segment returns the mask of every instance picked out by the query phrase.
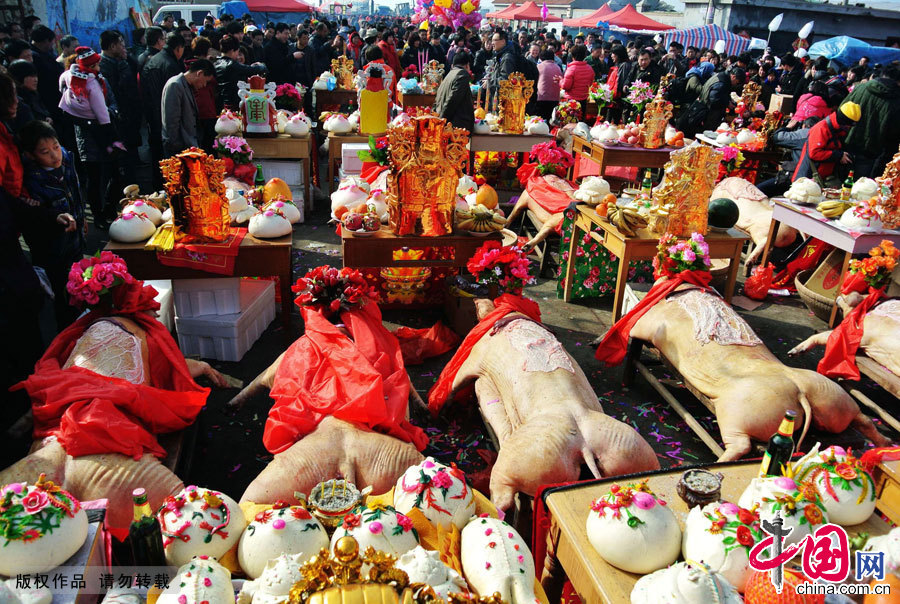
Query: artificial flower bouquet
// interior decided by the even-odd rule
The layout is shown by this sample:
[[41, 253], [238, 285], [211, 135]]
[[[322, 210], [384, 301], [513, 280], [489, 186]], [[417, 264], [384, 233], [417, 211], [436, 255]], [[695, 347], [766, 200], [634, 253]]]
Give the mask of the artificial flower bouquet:
[[653, 261], [654, 273], [656, 278], [673, 276], [684, 271], [709, 271], [711, 264], [708, 245], [701, 234], [693, 233], [690, 239], [681, 240], [671, 234], [664, 235], [659, 241], [658, 252]]
[[582, 115], [581, 106], [579, 102], [575, 100], [569, 99], [560, 102], [556, 109], [555, 115], [556, 119], [554, 125], [563, 126], [569, 124], [574, 124], [581, 120]]
[[529, 273], [529, 263], [526, 252], [520, 246], [504, 246], [498, 241], [487, 241], [477, 250], [467, 264], [468, 271], [474, 276], [476, 283], [487, 286], [496, 285], [504, 292], [516, 295], [520, 295], [525, 285], [534, 283], [534, 279]]
[[574, 158], [569, 152], [558, 146], [554, 140], [544, 143], [534, 145], [530, 153], [530, 158], [533, 162], [523, 164], [517, 171], [517, 176], [522, 186], [526, 186], [529, 179], [535, 176], [553, 174], [564, 179], [569, 169], [574, 163]]
[[588, 94], [590, 100], [597, 104], [599, 110], [610, 104], [613, 99], [613, 91], [609, 85], [601, 82], [594, 82], [589, 89]]
[[864, 292], [866, 288], [863, 283], [873, 289], [880, 289], [889, 283], [892, 272], [895, 268], [900, 257], [900, 252], [890, 240], [883, 240], [880, 245], [872, 248], [869, 252], [869, 256], [862, 259], [855, 259], [850, 262], [849, 268], [842, 291], [857, 291]]
[[66, 287], [73, 303], [80, 308], [92, 308], [105, 304], [111, 305], [111, 290], [123, 283], [130, 283], [135, 280], [130, 274], [124, 259], [108, 251], [102, 251], [91, 257], [85, 258], [73, 264], [70, 270]]
[[298, 280], [291, 290], [296, 293], [295, 304], [300, 307], [313, 307], [321, 309], [325, 317], [332, 317], [340, 312], [347, 312], [360, 308], [369, 302], [378, 302], [379, 298], [377, 290], [370, 286], [360, 271], [346, 267], [340, 269], [328, 266], [315, 267]]
[[307, 89], [302, 84], [298, 84], [285, 83], [277, 86], [275, 93], [275, 105], [277, 109], [285, 110], [296, 112], [302, 109], [303, 103], [303, 97]]
[[737, 145], [733, 144], [721, 148], [722, 154], [722, 159], [720, 162], [724, 169], [726, 175], [733, 171], [743, 163], [744, 157]]
[[642, 114], [646, 104], [654, 98], [654, 91], [651, 85], [641, 80], [637, 80], [628, 87], [626, 99], [636, 110], [638, 114]]
[[239, 136], [220, 136], [215, 139], [213, 147], [214, 154], [225, 162], [225, 176], [231, 176], [249, 185], [253, 183], [256, 171], [256, 167], [252, 163], [253, 151], [246, 139]]

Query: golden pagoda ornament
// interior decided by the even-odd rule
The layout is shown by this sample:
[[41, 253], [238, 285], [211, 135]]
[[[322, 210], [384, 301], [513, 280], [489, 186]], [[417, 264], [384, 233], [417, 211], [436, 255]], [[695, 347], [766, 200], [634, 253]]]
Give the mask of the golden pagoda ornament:
[[742, 90], [741, 101], [745, 110], [752, 112], [755, 108], [761, 92], [761, 86], [758, 82], [748, 81], [744, 86]]
[[331, 60], [332, 73], [336, 80], [336, 87], [340, 89], [349, 90], [355, 90], [354, 79], [355, 73], [353, 60], [346, 56], [341, 56]]
[[430, 60], [423, 68], [421, 80], [421, 87], [424, 94], [436, 94], [444, 76], [444, 65], [435, 60]]
[[526, 105], [533, 94], [534, 88], [534, 82], [526, 79], [521, 72], [512, 72], [507, 80], [500, 81], [498, 94], [499, 100], [499, 128], [500, 132], [511, 134], [520, 134], [524, 133], [525, 111]]
[[652, 197], [657, 213], [661, 210], [667, 212], [666, 232], [680, 238], [690, 237], [695, 232], [703, 235], [707, 234], [708, 204], [718, 173], [719, 164], [722, 158], [722, 152], [712, 147], [695, 143], [688, 147], [672, 151], [664, 170], [664, 183], [654, 190]]
[[[431, 586], [419, 583], [411, 584], [406, 572], [395, 567], [397, 557], [375, 550], [370, 545], [361, 556], [358, 542], [352, 537], [346, 536], [337, 540], [331, 554], [325, 548], [298, 569], [303, 578], [293, 585], [289, 593], [289, 604], [504, 604], [499, 593], [480, 597], [463, 594], [449, 594], [447, 601], [438, 597]], [[362, 570], [364, 564], [369, 569], [365, 575]]]
[[649, 149], [657, 149], [665, 146], [665, 132], [673, 113], [673, 105], [663, 97], [664, 89], [662, 83], [655, 98], [647, 104], [640, 127], [639, 146]]
[[412, 118], [407, 124], [389, 127], [387, 134], [390, 152], [390, 169], [387, 186], [387, 198], [390, 225], [395, 235], [441, 236], [452, 233], [456, 191], [467, 154], [468, 133], [463, 129], [453, 127], [445, 120], [428, 111], [412, 112]]
[[173, 244], [172, 239], [196, 242], [222, 242], [230, 236], [229, 204], [225, 196], [224, 177], [224, 162], [209, 155], [200, 149], [193, 147], [159, 163], [166, 182], [166, 190], [172, 210], [174, 227], [167, 238], [162, 231], [169, 225], [165, 223], [148, 243], [153, 249], [170, 250]]
[[890, 229], [896, 229], [900, 224], [900, 151], [894, 155], [892, 160], [886, 164], [882, 177], [877, 180], [880, 190], [876, 204], [876, 210], [885, 228]]

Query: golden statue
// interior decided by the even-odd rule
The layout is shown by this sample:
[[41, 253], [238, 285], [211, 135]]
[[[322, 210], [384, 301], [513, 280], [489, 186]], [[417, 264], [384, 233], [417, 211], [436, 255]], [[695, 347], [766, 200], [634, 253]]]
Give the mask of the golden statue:
[[387, 134], [390, 152], [390, 170], [388, 178], [387, 199], [391, 227], [395, 235], [421, 235], [430, 237], [451, 234], [453, 226], [453, 218], [458, 180], [462, 173], [462, 167], [468, 154], [467, 148], [468, 134], [464, 129], [454, 128], [445, 120], [427, 111], [421, 111], [413, 117], [408, 124], [389, 127]]
[[354, 79], [355, 72], [353, 60], [345, 55], [331, 60], [332, 73], [336, 79], [336, 84], [337, 88], [347, 90], [355, 90]]
[[[335, 543], [332, 555], [325, 548], [299, 568], [303, 578], [291, 587], [288, 604], [339, 604], [351, 602], [361, 604], [504, 604], [499, 593], [483, 597], [470, 596], [466, 594], [450, 594], [446, 601], [438, 597], [430, 586], [423, 584], [411, 584], [406, 572], [395, 567], [396, 557], [369, 547], [360, 556], [358, 543], [353, 537], [344, 536]], [[361, 570], [364, 564], [369, 568], [365, 576]]]
[[226, 240], [229, 235], [230, 216], [228, 211], [229, 205], [225, 196], [223, 160], [214, 158], [200, 149], [193, 147], [168, 159], [160, 161], [160, 166], [166, 182], [166, 189], [172, 210], [176, 241], [184, 238], [197, 242], [207, 241], [218, 242]]
[[534, 82], [526, 79], [521, 72], [514, 72], [505, 80], [499, 82], [499, 128], [501, 132], [512, 134], [522, 134], [524, 130], [525, 112], [526, 105], [533, 94]]
[[780, 127], [783, 120], [783, 115], [779, 112], [767, 112], [763, 120], [763, 124], [756, 136], [763, 141], [763, 148], [766, 148], [769, 144], [770, 136]]
[[746, 111], [754, 111], [761, 92], [761, 86], [758, 82], [748, 81], [744, 86], [742, 91], [741, 100]]
[[892, 160], [887, 163], [882, 177], [877, 180], [881, 189], [881, 194], [877, 203], [876, 208], [885, 228], [890, 229], [896, 229], [900, 224], [900, 151], [894, 155]]
[[430, 60], [423, 68], [423, 72], [421, 75], [421, 87], [424, 94], [436, 94], [444, 76], [444, 66], [436, 60]]
[[695, 232], [703, 235], [707, 234], [708, 204], [718, 173], [719, 164], [722, 158], [722, 152], [712, 147], [695, 143], [688, 147], [670, 152], [670, 160], [665, 167], [664, 183], [654, 190], [652, 197], [657, 212], [661, 209], [667, 213], [666, 232], [680, 238], [688, 238]]
[[663, 97], [664, 88], [662, 83], [655, 98], [647, 104], [640, 127], [639, 146], [650, 149], [657, 149], [665, 145], [665, 132], [673, 113], [673, 105]]

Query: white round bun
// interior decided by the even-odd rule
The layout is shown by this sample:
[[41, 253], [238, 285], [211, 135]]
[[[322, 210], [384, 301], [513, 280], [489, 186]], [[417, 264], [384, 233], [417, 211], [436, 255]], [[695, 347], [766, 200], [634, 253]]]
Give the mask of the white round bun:
[[857, 229], [865, 229], [878, 230], [883, 228], [883, 223], [877, 216], [867, 217], [859, 216], [855, 211], [855, 207], [851, 207], [844, 212], [840, 218], [840, 223], [848, 228]]
[[872, 476], [861, 467], [855, 457], [850, 460], [844, 448], [831, 446], [820, 452], [818, 443], [810, 452], [794, 464], [794, 476], [796, 481], [802, 483], [811, 482], [816, 489], [822, 501], [829, 521], [842, 526], [851, 526], [865, 522], [874, 512], [876, 503], [875, 484]]
[[273, 200], [264, 206], [263, 211], [270, 209], [281, 212], [284, 216], [292, 225], [297, 223], [301, 220], [302, 216], [300, 211], [293, 202], [282, 200]]
[[121, 215], [114, 221], [110, 224], [109, 231], [110, 238], [114, 241], [125, 243], [134, 243], [144, 241], [150, 238], [156, 232], [156, 226], [150, 219], [138, 214], [131, 212], [126, 212]]
[[162, 530], [166, 561], [173, 566], [182, 566], [187, 564], [195, 557], [205, 556], [218, 559], [231, 549], [238, 541], [247, 523], [240, 507], [232, 498], [220, 492], [194, 486], [187, 486], [175, 496], [166, 498], [158, 516]]
[[246, 581], [242, 586], [237, 598], [237, 604], [281, 604], [288, 599], [289, 593], [294, 584], [304, 579], [299, 567], [308, 561], [309, 557], [301, 554], [281, 554], [267, 562], [259, 577], [254, 580]]
[[472, 489], [466, 482], [464, 473], [456, 468], [446, 466], [429, 457], [419, 464], [408, 468], [396, 483], [394, 493], [394, 506], [400, 513], [407, 514], [413, 509], [419, 509], [431, 523], [447, 529], [452, 525], [462, 529], [475, 512], [475, 506]]
[[281, 237], [292, 233], [292, 226], [288, 219], [270, 209], [253, 216], [249, 219], [248, 232], [253, 236], [261, 239]]
[[[749, 510], [742, 510], [736, 505], [726, 502], [714, 502], [702, 507], [696, 506], [691, 509], [686, 521], [682, 546], [682, 552], [685, 559], [705, 563], [713, 570], [719, 573], [742, 594], [751, 573], [749, 563], [749, 552], [755, 542], [762, 537], [757, 515]], [[740, 542], [740, 539], [748, 539], [749, 545]], [[742, 520], [751, 520], [751, 524], [745, 524]]]
[[[808, 501], [805, 494], [801, 499], [797, 484], [793, 479], [785, 477], [766, 476], [753, 479], [739, 499], [739, 506], [749, 510], [755, 505], [759, 506], [758, 511], [761, 521], [772, 522], [778, 513], [782, 516], [784, 528], [793, 527], [792, 533], [784, 540], [785, 547], [797, 544], [822, 524], [827, 523], [828, 519], [819, 497], [815, 495], [816, 502]], [[808, 513], [813, 515], [816, 525], [811, 525], [807, 517]], [[821, 514], [821, 524], [815, 516]], [[790, 498], [794, 503], [788, 502]]]
[[256, 579], [262, 575], [269, 561], [283, 554], [299, 556], [302, 563], [318, 553], [323, 548], [329, 548], [329, 539], [322, 525], [302, 506], [286, 506], [261, 512], [250, 522], [241, 536], [237, 551], [239, 565], [249, 577]]
[[176, 576], [169, 585], [157, 599], [157, 604], [201, 604], [205, 602], [211, 604], [235, 604], [235, 598], [234, 589], [231, 582], [231, 572], [209, 556], [199, 556], [180, 566]]
[[138, 214], [143, 214], [153, 222], [155, 226], [159, 226], [162, 222], [162, 212], [154, 205], [141, 200], [137, 200], [130, 204], [123, 209], [122, 213], [130, 212]]
[[514, 528], [500, 519], [483, 516], [472, 518], [461, 532], [461, 561], [463, 572], [468, 583], [478, 594], [492, 594], [499, 591], [502, 602], [535, 602], [534, 583], [535, 571], [533, 557], [526, 543]]
[[723, 576], [702, 563], [680, 562], [671, 566], [640, 578], [633, 588], [630, 599], [632, 604], [704, 604], [708, 603], [725, 604], [740, 604], [743, 600], [733, 585]]
[[395, 567], [406, 572], [411, 583], [421, 583], [431, 586], [439, 598], [447, 600], [450, 593], [467, 593], [467, 585], [464, 579], [453, 569], [449, 567], [441, 561], [439, 552], [432, 550], [427, 550], [418, 546], [399, 557]]
[[364, 552], [371, 545], [375, 550], [398, 556], [416, 547], [419, 543], [417, 532], [413, 529], [411, 520], [390, 506], [378, 506], [371, 508], [359, 506], [345, 516], [342, 525], [336, 529], [332, 537], [331, 544], [332, 550], [340, 537], [351, 536], [357, 540], [360, 552]]

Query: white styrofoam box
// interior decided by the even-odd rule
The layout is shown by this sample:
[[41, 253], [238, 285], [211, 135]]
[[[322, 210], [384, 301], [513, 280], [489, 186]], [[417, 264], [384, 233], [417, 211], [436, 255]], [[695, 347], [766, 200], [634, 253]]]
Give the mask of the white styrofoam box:
[[341, 164], [345, 172], [349, 174], [359, 174], [362, 169], [362, 163], [357, 154], [358, 151], [368, 150], [368, 143], [343, 143], [341, 150], [342, 157]]
[[240, 285], [240, 298], [242, 311], [234, 314], [204, 317], [184, 318], [176, 315], [175, 322], [179, 345], [183, 354], [187, 356], [198, 355], [203, 358], [235, 362], [240, 360], [275, 317], [276, 312], [275, 297], [275, 286], [273, 281], [241, 280]]
[[239, 278], [226, 278], [183, 279], [175, 280], [173, 284], [175, 311], [176, 317], [187, 318], [211, 315], [229, 315], [241, 311], [240, 302]]
[[174, 304], [174, 299], [171, 280], [146, 280], [145, 284], [153, 287], [157, 290], [158, 294], [154, 299], [159, 302], [161, 307], [157, 314], [157, 318], [166, 328], [171, 333], [174, 329], [174, 319], [175, 315]]

